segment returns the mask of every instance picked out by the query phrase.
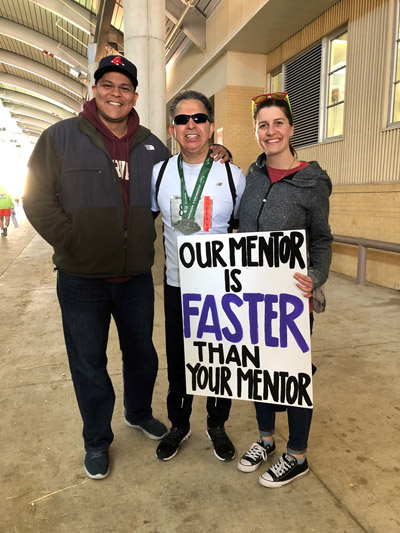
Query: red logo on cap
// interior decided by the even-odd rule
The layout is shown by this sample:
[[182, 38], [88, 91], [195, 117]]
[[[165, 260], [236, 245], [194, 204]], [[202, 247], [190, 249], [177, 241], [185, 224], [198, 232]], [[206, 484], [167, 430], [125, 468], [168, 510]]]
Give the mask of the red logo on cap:
[[125, 66], [120, 56], [118, 56], [114, 58], [111, 62], [116, 65], [121, 66]]

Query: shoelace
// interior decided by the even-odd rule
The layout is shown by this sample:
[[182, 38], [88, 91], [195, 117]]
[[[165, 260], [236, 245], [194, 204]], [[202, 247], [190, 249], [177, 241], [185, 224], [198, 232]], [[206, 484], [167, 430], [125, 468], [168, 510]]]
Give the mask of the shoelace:
[[181, 430], [177, 428], [178, 429], [172, 429], [168, 435], [164, 438], [164, 442], [171, 442], [172, 444], [179, 443], [185, 435], [183, 435]]
[[246, 459], [248, 458], [256, 460], [258, 460], [261, 456], [263, 460], [267, 460], [267, 451], [264, 446], [261, 445], [257, 443], [254, 443], [246, 454], [244, 458]]
[[209, 428], [209, 434], [211, 438], [213, 441], [218, 439], [218, 440], [222, 441], [229, 442], [229, 439], [225, 432], [224, 428], [216, 427], [218, 428], [213, 428], [211, 431]]
[[287, 459], [283, 457], [281, 457], [271, 468], [271, 470], [277, 478], [281, 477], [282, 476], [294, 466], [295, 466], [296, 462], [291, 462]]

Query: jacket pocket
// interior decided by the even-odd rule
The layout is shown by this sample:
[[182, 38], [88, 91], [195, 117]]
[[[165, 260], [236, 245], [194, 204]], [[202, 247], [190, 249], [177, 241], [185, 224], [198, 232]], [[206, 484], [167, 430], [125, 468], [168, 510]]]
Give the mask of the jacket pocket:
[[119, 209], [103, 207], [103, 208], [84, 209], [73, 212], [73, 236], [68, 260], [71, 266], [66, 270], [77, 273], [99, 275], [106, 274], [117, 275], [123, 272], [125, 256], [123, 230]]
[[115, 207], [119, 204], [116, 191], [115, 179], [112, 173], [110, 175], [110, 169], [96, 168], [70, 168], [63, 171], [61, 177], [61, 188], [60, 199], [63, 206], [67, 209], [75, 210], [88, 208]]

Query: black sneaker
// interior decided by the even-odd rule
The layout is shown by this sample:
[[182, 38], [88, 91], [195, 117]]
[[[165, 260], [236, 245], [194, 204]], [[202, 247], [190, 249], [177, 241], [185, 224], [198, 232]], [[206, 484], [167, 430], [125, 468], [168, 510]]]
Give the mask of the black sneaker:
[[217, 458], [222, 461], [228, 461], [233, 459], [235, 455], [235, 449], [232, 443], [226, 433], [224, 427], [209, 427], [206, 432], [207, 436], [212, 440], [214, 448], [214, 453]]
[[7, 236], [7, 228], [5, 228], [7, 227], [3, 228], [2, 232], [2, 236], [5, 237]]
[[138, 429], [141, 429], [144, 434], [149, 438], [155, 440], [161, 440], [167, 433], [167, 427], [161, 422], [154, 418], [146, 421], [139, 424], [131, 424], [125, 417], [125, 424], [130, 427]]
[[238, 462], [238, 469], [243, 472], [252, 472], [256, 470], [260, 466], [262, 462], [268, 460], [266, 459], [276, 451], [275, 443], [273, 440], [270, 445], [264, 446], [263, 443], [264, 441], [260, 438], [258, 442], [252, 444], [249, 450], [242, 456]]
[[109, 455], [107, 450], [103, 451], [91, 451], [87, 452], [84, 461], [85, 469], [87, 476], [93, 479], [102, 479], [107, 477], [109, 473]]
[[269, 470], [259, 477], [259, 482], [264, 486], [270, 488], [278, 488], [287, 484], [300, 477], [307, 475], [309, 471], [307, 460], [306, 458], [302, 464], [299, 464], [295, 458], [292, 455], [284, 453], [282, 456]]
[[190, 428], [184, 428], [172, 427], [169, 433], [164, 437], [162, 441], [158, 446], [156, 452], [156, 457], [161, 460], [166, 461], [172, 459], [178, 452], [179, 445], [185, 440], [189, 438], [191, 434]]

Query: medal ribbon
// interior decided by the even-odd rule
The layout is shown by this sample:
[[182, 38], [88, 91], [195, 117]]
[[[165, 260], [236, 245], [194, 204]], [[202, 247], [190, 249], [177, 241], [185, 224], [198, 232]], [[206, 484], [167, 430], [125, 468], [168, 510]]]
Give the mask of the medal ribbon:
[[186, 188], [185, 183], [183, 170], [182, 157], [180, 153], [177, 162], [181, 185], [182, 210], [184, 218], [189, 219], [194, 219], [195, 215], [201, 195], [213, 162], [213, 160], [210, 156], [210, 152], [209, 151], [199, 173], [191, 198], [189, 199]]

